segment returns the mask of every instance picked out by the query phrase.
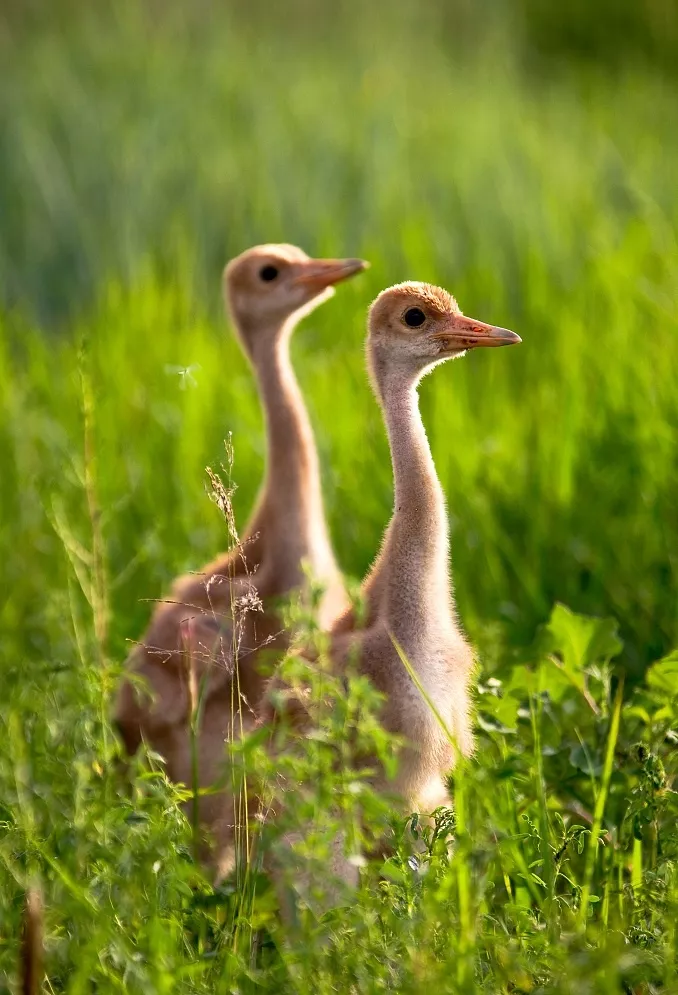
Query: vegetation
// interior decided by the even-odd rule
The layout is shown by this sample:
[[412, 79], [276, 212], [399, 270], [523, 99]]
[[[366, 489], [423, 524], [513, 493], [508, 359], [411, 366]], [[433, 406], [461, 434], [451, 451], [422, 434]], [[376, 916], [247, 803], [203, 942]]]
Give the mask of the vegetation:
[[[609, 59], [612, 38], [580, 3], [549, 16], [541, 4], [479, 5], [338, 4], [332, 18], [298, 0], [275, 11], [259, 0], [241, 10], [202, 3], [90, 5], [73, 0], [59, 5], [8, 4], [0, 19], [0, 664], [0, 993], [15, 985], [24, 890], [35, 879], [44, 891], [48, 992], [442, 991], [447, 992], [677, 992], [678, 885], [675, 777], [678, 693], [678, 602], [677, 211], [675, 193], [675, 22], [661, 4], [619, 4], [638, 26]], [[123, 771], [108, 709], [127, 649], [172, 577], [205, 561], [226, 542], [226, 529], [206, 490], [205, 466], [219, 467], [229, 434], [235, 449], [235, 515], [243, 523], [262, 474], [262, 424], [250, 374], [220, 312], [219, 273], [227, 258], [252, 243], [289, 240], [317, 254], [365, 256], [373, 269], [344, 287], [296, 333], [295, 362], [318, 434], [328, 515], [339, 560], [352, 578], [364, 575], [391, 506], [391, 472], [383, 430], [363, 372], [365, 306], [380, 289], [403, 278], [431, 279], [454, 291], [466, 313], [518, 330], [522, 347], [470, 356], [423, 383], [423, 411], [453, 524], [453, 562], [460, 615], [480, 654], [477, 754], [453, 779], [454, 805], [428, 826], [402, 820], [387, 800], [374, 796], [347, 742], [368, 741], [387, 758], [394, 753], [374, 721], [374, 695], [358, 679], [335, 689], [318, 738], [285, 751], [283, 772], [296, 787], [283, 826], [315, 827], [287, 875], [310, 899], [293, 920], [280, 920], [277, 893], [262, 870], [213, 889], [193, 860], [192, 829], [179, 804], [187, 793], [166, 783], [152, 756]], [[331, 912], [323, 881], [305, 884], [339, 826], [367, 852], [360, 892]], [[273, 786], [271, 760], [256, 737], [234, 753], [233, 765]], [[398, 845], [389, 859], [368, 856], [389, 825]], [[296, 619], [314, 640], [312, 619]]]

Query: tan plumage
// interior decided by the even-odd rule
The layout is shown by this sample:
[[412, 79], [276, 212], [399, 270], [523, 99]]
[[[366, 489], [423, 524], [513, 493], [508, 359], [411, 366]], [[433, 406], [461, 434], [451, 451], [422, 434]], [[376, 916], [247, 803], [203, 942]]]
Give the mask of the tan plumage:
[[[149, 683], [154, 700], [139, 695], [129, 680], [122, 685], [114, 714], [128, 752], [133, 753], [143, 739], [164, 757], [170, 778], [192, 785], [190, 726], [198, 695], [202, 695], [202, 716], [198, 741], [199, 781], [201, 787], [215, 783], [223, 763], [224, 741], [250, 725], [266, 681], [259, 668], [262, 647], [279, 651], [288, 641], [273, 601], [305, 585], [304, 564], [324, 589], [319, 611], [319, 624], [326, 626], [346, 607], [346, 597], [325, 524], [318, 459], [312, 430], [290, 361], [289, 341], [298, 321], [333, 294], [332, 285], [366, 267], [361, 260], [314, 260], [292, 245], [263, 245], [250, 250], [229, 263], [224, 273], [224, 293], [232, 320], [257, 377], [266, 418], [267, 440], [266, 474], [258, 502], [243, 537], [241, 548], [214, 560], [197, 574], [177, 579], [167, 601], [159, 605], [142, 640], [130, 655], [129, 666]], [[216, 836], [221, 850], [228, 849], [236, 817], [229, 792], [202, 798], [200, 817]], [[260, 599], [262, 610], [253, 610]]]
[[[362, 587], [366, 613], [365, 625], [357, 631], [353, 613], [349, 610], [332, 626], [330, 655], [335, 671], [340, 673], [351, 659], [385, 697], [381, 719], [387, 730], [408, 740], [394, 787], [408, 811], [429, 812], [447, 799], [444, 776], [454, 765], [456, 751], [467, 756], [473, 749], [469, 687], [475, 660], [456, 616], [450, 579], [448, 526], [445, 502], [419, 411], [417, 385], [422, 376], [435, 365], [475, 347], [503, 345], [521, 341], [514, 333], [463, 316], [452, 296], [440, 288], [420, 283], [404, 283], [380, 293], [370, 309], [366, 355], [375, 394], [383, 410], [392, 457], [395, 490], [393, 515], [382, 540], [381, 549]], [[404, 651], [421, 684], [457, 742], [454, 748], [399, 658], [394, 639]], [[303, 703], [290, 701], [290, 709], [298, 717], [304, 713]], [[263, 705], [264, 720], [273, 719], [272, 704]], [[280, 690], [280, 679], [273, 678], [272, 689]]]

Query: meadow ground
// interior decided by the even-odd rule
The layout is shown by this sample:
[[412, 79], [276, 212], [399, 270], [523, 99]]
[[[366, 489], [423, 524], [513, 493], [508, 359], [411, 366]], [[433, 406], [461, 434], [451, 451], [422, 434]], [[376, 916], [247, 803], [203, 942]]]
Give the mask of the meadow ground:
[[[488, 2], [486, 18], [436, 5], [338, 5], [331, 19], [297, 2], [284, 13], [257, 1], [244, 11], [201, 5], [89, 7], [72, 1], [51, 9], [9, 4], [0, 22], [0, 556], [0, 992], [12, 990], [24, 887], [36, 877], [45, 891], [48, 992], [306, 991], [595, 992], [677, 991], [678, 811], [673, 791], [678, 696], [678, 418], [678, 284], [676, 80], [635, 59], [619, 65], [527, 59], [513, 20]], [[258, 241], [293, 241], [314, 254], [364, 256], [373, 266], [303, 324], [295, 338], [294, 360], [314, 423], [323, 466], [326, 506], [338, 559], [350, 577], [361, 578], [374, 555], [391, 506], [391, 472], [381, 420], [365, 377], [362, 350], [366, 305], [383, 286], [412, 277], [452, 289], [466, 313], [520, 332], [521, 348], [469, 356], [424, 382], [421, 407], [450, 509], [458, 611], [481, 656], [478, 752], [455, 783], [455, 802], [424, 856], [411, 856], [407, 834], [393, 859], [364, 869], [364, 888], [342, 913], [281, 925], [265, 877], [213, 891], [193, 861], [191, 830], [172, 787], [140, 760], [128, 789], [107, 715], [123, 658], [172, 576], [201, 564], [226, 543], [225, 527], [206, 490], [205, 466], [224, 462], [224, 438], [233, 438], [236, 519], [243, 524], [262, 474], [262, 422], [250, 374], [221, 312], [220, 273], [226, 259]], [[354, 781], [334, 782], [328, 758], [350, 722], [377, 736], [358, 685], [328, 723], [327, 736], [292, 761], [301, 785], [299, 820], [332, 801], [341, 816], [360, 793], [367, 835], [389, 812]], [[255, 742], [251, 763], [266, 766]]]

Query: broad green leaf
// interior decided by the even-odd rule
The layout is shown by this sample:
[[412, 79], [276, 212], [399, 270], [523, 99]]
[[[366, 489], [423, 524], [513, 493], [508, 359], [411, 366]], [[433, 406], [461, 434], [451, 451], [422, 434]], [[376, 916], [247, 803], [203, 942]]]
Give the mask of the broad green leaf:
[[612, 619], [600, 619], [577, 614], [561, 604], [555, 605], [546, 629], [550, 638], [552, 651], [560, 658], [562, 670], [573, 684], [583, 691], [585, 687], [585, 671], [593, 664], [606, 664], [621, 651], [623, 645], [618, 636], [618, 623]]

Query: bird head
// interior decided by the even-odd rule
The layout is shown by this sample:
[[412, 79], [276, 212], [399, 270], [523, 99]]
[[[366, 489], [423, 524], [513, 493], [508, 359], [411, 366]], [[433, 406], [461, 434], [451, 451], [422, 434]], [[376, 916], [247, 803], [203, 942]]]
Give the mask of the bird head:
[[470, 349], [501, 346], [520, 343], [520, 337], [513, 332], [463, 315], [453, 297], [446, 290], [425, 283], [406, 282], [384, 290], [376, 299], [370, 308], [368, 324], [368, 350], [373, 371], [383, 367], [396, 368], [416, 379], [438, 363], [462, 356]]
[[266, 334], [284, 328], [292, 316], [299, 319], [334, 294], [334, 285], [366, 268], [368, 264], [361, 259], [314, 259], [295, 246], [284, 244], [267, 244], [250, 249], [229, 262], [224, 273], [224, 292], [227, 305], [246, 345], [250, 347], [259, 333]]

